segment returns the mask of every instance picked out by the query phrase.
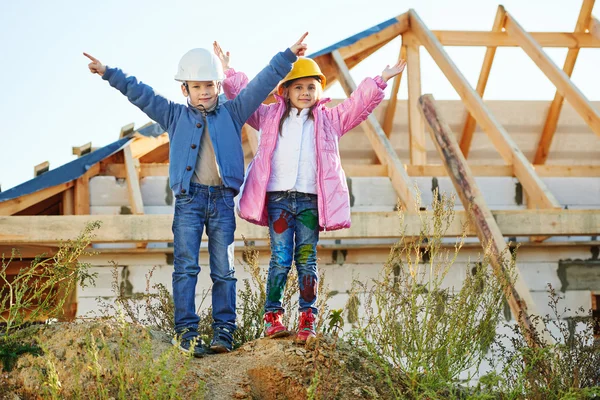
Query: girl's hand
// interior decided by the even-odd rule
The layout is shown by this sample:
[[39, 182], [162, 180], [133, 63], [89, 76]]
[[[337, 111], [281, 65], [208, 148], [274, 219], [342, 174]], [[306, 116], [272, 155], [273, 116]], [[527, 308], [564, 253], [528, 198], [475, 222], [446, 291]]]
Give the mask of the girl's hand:
[[213, 44], [214, 52], [221, 62], [224, 71], [226, 71], [231, 68], [229, 66], [230, 56], [230, 52], [223, 52], [223, 51], [217, 41], [216, 40]]
[[83, 55], [93, 61], [88, 64], [88, 68], [89, 68], [91, 73], [94, 73], [103, 76], [106, 70], [106, 67], [98, 60], [92, 56], [84, 52]]
[[290, 50], [297, 56], [299, 57], [304, 56], [307, 48], [307, 45], [304, 43], [302, 43], [308, 34], [308, 32], [305, 32], [298, 41], [291, 46], [290, 45]]
[[405, 69], [406, 63], [407, 62], [403, 59], [398, 62], [398, 63], [391, 67], [388, 65], [383, 71], [381, 75], [382, 79], [387, 82], [390, 79], [401, 73]]

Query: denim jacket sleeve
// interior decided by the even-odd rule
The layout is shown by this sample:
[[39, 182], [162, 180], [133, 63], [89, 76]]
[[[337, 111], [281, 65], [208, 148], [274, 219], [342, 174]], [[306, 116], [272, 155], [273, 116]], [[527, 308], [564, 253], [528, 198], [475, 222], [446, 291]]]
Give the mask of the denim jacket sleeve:
[[282, 52], [278, 53], [273, 57], [268, 65], [253, 79], [248, 84], [239, 94], [236, 98], [228, 103], [230, 107], [232, 114], [237, 118], [239, 123], [243, 125], [247, 120], [258, 108], [280, 81], [288, 74], [297, 58], [295, 54], [289, 48]]
[[130, 102], [139, 108], [153, 120], [159, 123], [163, 129], [170, 132], [170, 128], [175, 116], [174, 115], [178, 105], [158, 94], [149, 86], [139, 81], [133, 76], [128, 76], [120, 69], [107, 67], [102, 79], [107, 80], [111, 86], [115, 88], [128, 98]]
[[[232, 68], [225, 71], [226, 78], [223, 82], [223, 90], [228, 100], [234, 100], [239, 94], [248, 84], [248, 78], [245, 73], [236, 71]], [[261, 104], [256, 111], [252, 113], [250, 117], [246, 121], [246, 123], [256, 130], [260, 130], [261, 118], [261, 109], [267, 106]]]

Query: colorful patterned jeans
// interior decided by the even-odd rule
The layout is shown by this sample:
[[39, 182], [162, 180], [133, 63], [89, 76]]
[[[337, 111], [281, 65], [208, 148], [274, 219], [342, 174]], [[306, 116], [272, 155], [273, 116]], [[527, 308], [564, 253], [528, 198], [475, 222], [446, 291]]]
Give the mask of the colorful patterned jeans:
[[282, 306], [283, 293], [291, 266], [294, 259], [298, 275], [298, 282], [300, 290], [299, 301], [299, 308], [301, 312], [310, 309], [316, 314], [318, 309], [314, 306], [317, 300], [318, 282], [316, 247], [319, 237], [318, 210], [317, 195], [289, 191], [291, 192], [271, 192], [267, 193], [271, 252], [271, 257], [267, 281], [265, 311], [285, 311]]

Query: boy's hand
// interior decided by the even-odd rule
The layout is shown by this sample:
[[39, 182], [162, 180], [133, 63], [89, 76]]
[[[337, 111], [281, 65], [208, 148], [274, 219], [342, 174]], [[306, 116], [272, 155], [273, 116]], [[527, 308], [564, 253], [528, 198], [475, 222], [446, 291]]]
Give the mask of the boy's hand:
[[106, 67], [98, 60], [92, 56], [84, 52], [83, 55], [93, 61], [88, 64], [88, 68], [89, 68], [91, 73], [95, 73], [101, 76], [105, 73], [106, 69]]
[[224, 53], [217, 41], [214, 41], [213, 46], [215, 55], [218, 57], [221, 62], [224, 71], [226, 71], [231, 68], [229, 66], [230, 56], [230, 52], [228, 52]]
[[398, 62], [398, 63], [391, 67], [388, 65], [383, 71], [381, 75], [382, 79], [386, 82], [390, 79], [401, 73], [405, 68], [407, 62], [403, 59]]
[[304, 43], [302, 43], [308, 34], [308, 32], [305, 32], [299, 40], [291, 46], [290, 45], [290, 50], [297, 56], [299, 57], [304, 56], [307, 48], [307, 45]]

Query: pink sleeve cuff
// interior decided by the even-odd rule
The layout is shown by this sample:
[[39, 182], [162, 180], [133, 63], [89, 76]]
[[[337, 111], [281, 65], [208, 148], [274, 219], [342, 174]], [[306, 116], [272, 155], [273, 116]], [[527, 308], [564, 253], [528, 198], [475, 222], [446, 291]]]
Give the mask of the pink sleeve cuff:
[[383, 90], [387, 87], [387, 84], [380, 75], [379, 75], [374, 78], [374, 80], [375, 82], [380, 89]]
[[224, 71], [226, 78], [228, 78], [233, 77], [236, 73], [236, 71], [232, 68], [230, 68]]

